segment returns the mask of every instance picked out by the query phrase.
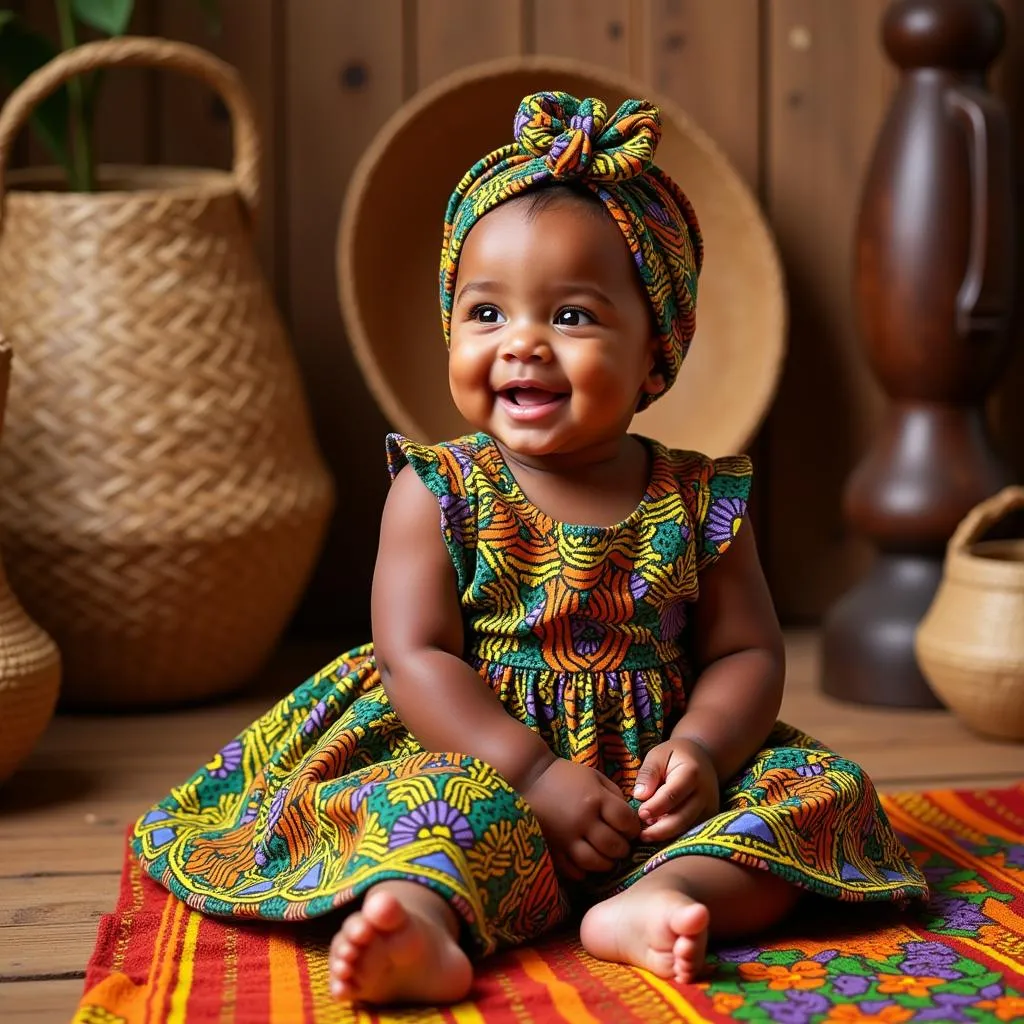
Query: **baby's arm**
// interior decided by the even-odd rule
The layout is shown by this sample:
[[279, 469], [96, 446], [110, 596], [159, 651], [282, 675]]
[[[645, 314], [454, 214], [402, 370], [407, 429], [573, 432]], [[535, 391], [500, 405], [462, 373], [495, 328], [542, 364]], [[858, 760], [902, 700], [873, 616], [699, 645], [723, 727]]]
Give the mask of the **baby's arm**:
[[598, 772], [556, 757], [539, 735], [511, 716], [482, 678], [463, 659], [465, 639], [454, 569], [440, 532], [437, 500], [408, 466], [396, 476], [385, 505], [372, 592], [373, 639], [384, 688], [393, 707], [424, 750], [467, 753], [493, 766], [530, 804], [539, 819], [558, 863], [581, 870], [605, 870], [629, 849], [623, 834], [639, 832], [639, 821], [616, 787]]
[[719, 786], [731, 778], [763, 745], [776, 720], [782, 698], [785, 662], [783, 639], [749, 523], [745, 520], [728, 551], [702, 574], [694, 624], [695, 646], [693, 653], [700, 670], [685, 711], [668, 740], [652, 751], [641, 768], [635, 793], [643, 801], [639, 814], [648, 824], [641, 838], [656, 840], [671, 838], [717, 811]]

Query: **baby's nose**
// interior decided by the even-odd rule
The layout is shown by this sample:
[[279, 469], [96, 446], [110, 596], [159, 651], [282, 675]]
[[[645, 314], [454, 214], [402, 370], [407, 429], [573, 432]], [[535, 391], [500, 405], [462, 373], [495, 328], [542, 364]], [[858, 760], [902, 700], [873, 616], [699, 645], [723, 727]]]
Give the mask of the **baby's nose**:
[[549, 343], [543, 331], [535, 327], [524, 325], [510, 333], [502, 354], [507, 359], [514, 359], [525, 362], [548, 362], [552, 356], [552, 351]]

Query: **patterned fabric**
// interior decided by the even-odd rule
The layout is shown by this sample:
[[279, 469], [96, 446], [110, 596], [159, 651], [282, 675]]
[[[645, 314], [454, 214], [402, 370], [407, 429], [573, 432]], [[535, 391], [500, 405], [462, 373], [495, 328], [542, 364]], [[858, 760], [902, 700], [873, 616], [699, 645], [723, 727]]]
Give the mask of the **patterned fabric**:
[[[625, 238], [651, 304], [661, 340], [659, 367], [668, 389], [674, 381], [694, 333], [697, 284], [702, 258], [702, 242], [695, 213], [679, 187], [652, 162], [661, 133], [659, 109], [643, 100], [627, 99], [609, 119], [605, 104], [594, 98], [580, 100], [564, 92], [542, 92], [525, 97], [514, 119], [514, 143], [495, 150], [476, 163], [459, 182], [447, 205], [440, 271], [440, 297], [445, 340], [449, 340], [456, 278], [461, 250], [468, 232], [486, 212], [526, 191], [556, 182], [576, 181], [603, 202]], [[641, 409], [658, 396], [645, 395]]]
[[[485, 953], [538, 936], [565, 918], [570, 906], [529, 806], [491, 766], [460, 752], [424, 753], [404, 727], [385, 695], [370, 644], [344, 654], [253, 724], [137, 823], [133, 843], [147, 871], [194, 907], [215, 914], [297, 919], [326, 914], [388, 878], [413, 879], [441, 894], [462, 919], [473, 950]], [[541, 735], [556, 754], [599, 769], [630, 798], [638, 767], [682, 713], [691, 683], [689, 613], [699, 594], [700, 574], [727, 550], [745, 514], [751, 467], [745, 456], [713, 460], [640, 439], [650, 452], [650, 479], [638, 507], [618, 525], [599, 527], [556, 522], [527, 501], [492, 438], [480, 434], [426, 447], [392, 434], [387, 443], [392, 475], [408, 463], [438, 499], [439, 526], [455, 567], [467, 637], [466, 657], [513, 715]], [[882, 814], [872, 787], [858, 767], [780, 722], [763, 751], [726, 787], [722, 812], [664, 846], [637, 845], [630, 856], [573, 896], [587, 902], [621, 889], [670, 858], [701, 853], [768, 870], [813, 892], [838, 899], [903, 901], [926, 894], [924, 881]]]
[[888, 908], [848, 909], [841, 918], [813, 899], [762, 943], [713, 949], [708, 974], [699, 984], [677, 985], [639, 969], [595, 960], [581, 949], [575, 929], [567, 927], [535, 943], [498, 954], [478, 966], [470, 999], [452, 1007], [399, 1009], [358, 1006], [333, 1000], [327, 986], [328, 928], [287, 929], [247, 921], [244, 926], [194, 913], [143, 874], [135, 857], [126, 857], [117, 908], [101, 920], [74, 1024], [208, 1024], [410, 1024], [414, 1023], [545, 1024], [556, 1020], [602, 1024], [718, 1024], [731, 1020], [782, 1024], [1004, 1024], [1024, 1018], [1024, 785], [1011, 789], [882, 795], [882, 806], [931, 886], [931, 901], [901, 913]]

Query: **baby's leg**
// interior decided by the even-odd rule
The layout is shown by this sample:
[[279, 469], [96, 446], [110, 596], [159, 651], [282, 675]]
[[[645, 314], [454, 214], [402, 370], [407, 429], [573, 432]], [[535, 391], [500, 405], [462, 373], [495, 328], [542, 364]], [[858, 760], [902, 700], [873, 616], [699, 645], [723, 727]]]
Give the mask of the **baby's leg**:
[[455, 1002], [466, 996], [471, 986], [473, 973], [468, 957], [458, 944], [459, 920], [442, 897], [423, 885], [396, 880], [383, 882], [370, 888], [360, 909], [348, 915], [331, 944], [329, 970], [331, 994], [339, 998], [376, 1004], [404, 1002], [440, 1003]]
[[766, 871], [747, 868], [722, 858], [688, 855], [669, 860], [638, 880], [630, 888], [590, 908], [581, 922], [581, 942], [590, 954], [600, 959], [637, 965], [659, 976], [685, 983], [693, 981], [703, 966], [708, 935], [718, 938], [734, 938], [762, 931], [785, 917], [799, 898], [799, 889]]

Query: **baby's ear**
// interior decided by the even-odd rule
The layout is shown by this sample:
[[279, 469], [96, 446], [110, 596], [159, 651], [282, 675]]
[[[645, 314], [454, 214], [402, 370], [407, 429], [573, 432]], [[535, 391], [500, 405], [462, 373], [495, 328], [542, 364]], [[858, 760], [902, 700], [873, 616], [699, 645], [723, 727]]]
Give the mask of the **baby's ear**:
[[666, 390], [666, 384], [664, 374], [657, 367], [652, 367], [645, 380], [643, 386], [643, 390], [644, 394], [653, 396], [658, 395]]

